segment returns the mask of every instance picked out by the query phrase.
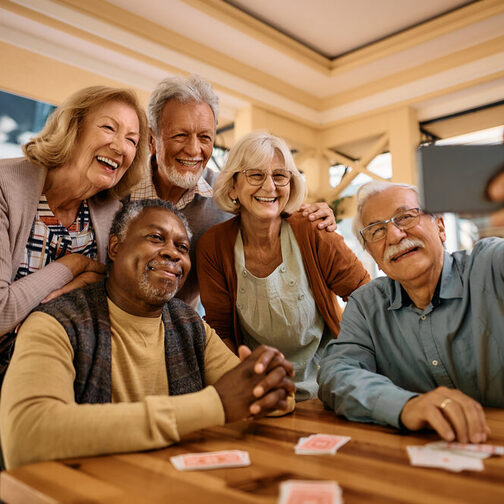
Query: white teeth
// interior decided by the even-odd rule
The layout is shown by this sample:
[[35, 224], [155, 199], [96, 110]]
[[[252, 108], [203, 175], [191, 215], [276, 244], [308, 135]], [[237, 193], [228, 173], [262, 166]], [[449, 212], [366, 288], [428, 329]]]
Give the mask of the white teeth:
[[103, 162], [108, 165], [116, 169], [118, 168], [119, 164], [111, 159], [103, 156], [97, 156], [97, 160]]
[[200, 159], [194, 160], [186, 160], [178, 159], [178, 162], [185, 166], [191, 167], [195, 165], [201, 161]]
[[273, 202], [277, 199], [275, 198], [258, 197], [254, 197], [259, 201], [266, 202]]

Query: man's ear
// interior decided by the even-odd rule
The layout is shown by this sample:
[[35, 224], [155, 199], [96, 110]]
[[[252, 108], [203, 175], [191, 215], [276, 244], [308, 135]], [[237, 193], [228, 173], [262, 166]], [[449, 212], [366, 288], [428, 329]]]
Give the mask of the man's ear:
[[108, 257], [112, 262], [114, 261], [117, 254], [118, 249], [121, 243], [118, 236], [114, 234], [110, 235], [107, 249], [108, 253]]
[[150, 153], [153, 157], [156, 153], [156, 140], [153, 132], [151, 128], [149, 128], [149, 147]]
[[439, 216], [436, 216], [436, 223], [441, 241], [444, 243], [446, 240], [445, 224], [444, 223], [443, 217]]

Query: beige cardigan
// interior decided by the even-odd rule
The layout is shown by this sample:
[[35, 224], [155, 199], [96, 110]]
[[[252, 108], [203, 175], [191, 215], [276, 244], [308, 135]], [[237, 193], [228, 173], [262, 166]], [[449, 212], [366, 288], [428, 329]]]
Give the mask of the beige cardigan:
[[[73, 278], [70, 269], [60, 263], [52, 263], [38, 271], [16, 281], [14, 279], [25, 252], [25, 248], [29, 237], [48, 170], [34, 165], [25, 158], [0, 160], [0, 337], [9, 332], [20, 322], [51, 292], [66, 285]], [[115, 213], [120, 207], [120, 202], [116, 200], [100, 200], [94, 198], [89, 201], [90, 214], [94, 229], [98, 252], [98, 261], [105, 263], [106, 251], [110, 226]]]

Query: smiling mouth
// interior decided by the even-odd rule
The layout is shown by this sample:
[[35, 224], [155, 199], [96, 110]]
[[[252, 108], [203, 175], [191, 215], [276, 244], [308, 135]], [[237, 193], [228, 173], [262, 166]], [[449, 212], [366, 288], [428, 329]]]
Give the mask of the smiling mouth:
[[254, 199], [260, 202], [265, 203], [272, 203], [274, 202], [279, 198], [275, 197], [259, 197], [255, 196]]
[[181, 164], [183, 166], [189, 168], [193, 168], [203, 161], [202, 159], [189, 160], [187, 159], [177, 159], [177, 162]]
[[405, 256], [413, 252], [415, 252], [419, 250], [419, 248], [418, 246], [407, 250], [392, 258], [391, 261], [392, 262], [396, 262]]
[[152, 266], [151, 265], [147, 265], [147, 269], [151, 271], [158, 271], [168, 276], [170, 276], [181, 277], [183, 273], [182, 270], [178, 269], [161, 268]]
[[96, 156], [97, 161], [108, 168], [114, 171], [119, 167], [119, 163], [118, 163], [112, 159], [104, 156]]

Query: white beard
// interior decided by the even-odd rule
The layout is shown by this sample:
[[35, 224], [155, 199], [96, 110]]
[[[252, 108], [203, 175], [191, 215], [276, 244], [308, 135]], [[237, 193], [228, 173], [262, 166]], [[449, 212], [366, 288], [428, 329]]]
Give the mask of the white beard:
[[148, 276], [148, 271], [146, 270], [143, 275], [139, 282], [138, 286], [144, 297], [149, 303], [157, 305], [161, 305], [166, 303], [173, 298], [176, 293], [179, 286], [170, 288], [169, 287], [163, 288], [157, 288], [150, 283]]
[[191, 172], [181, 173], [174, 169], [168, 169], [164, 166], [159, 166], [158, 162], [158, 169], [162, 170], [164, 175], [169, 181], [169, 182], [178, 187], [186, 189], [190, 189], [196, 186], [199, 180], [205, 169], [204, 165], [195, 173]]

